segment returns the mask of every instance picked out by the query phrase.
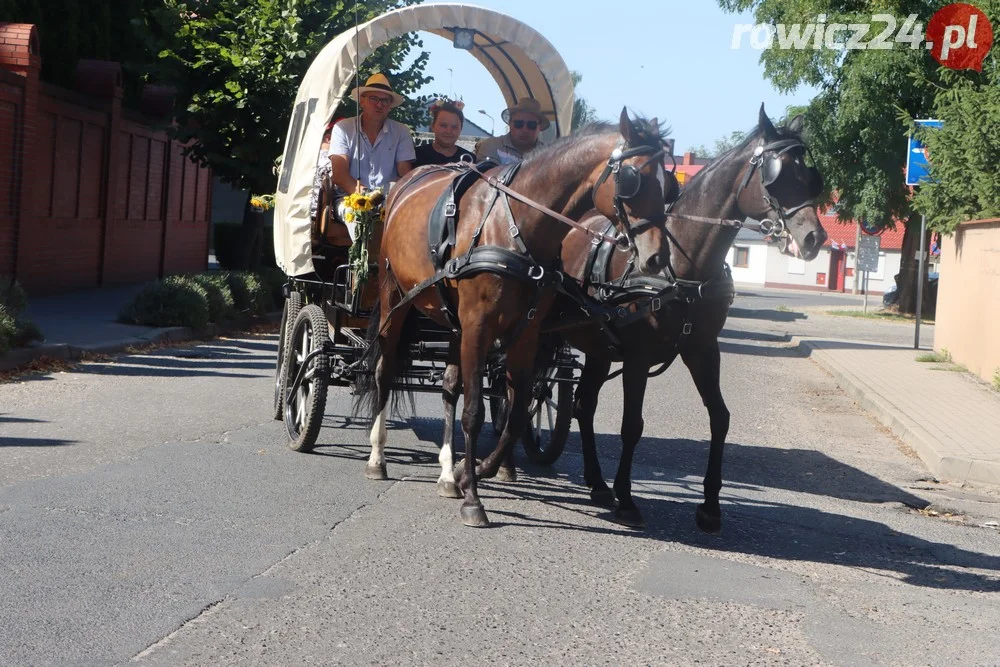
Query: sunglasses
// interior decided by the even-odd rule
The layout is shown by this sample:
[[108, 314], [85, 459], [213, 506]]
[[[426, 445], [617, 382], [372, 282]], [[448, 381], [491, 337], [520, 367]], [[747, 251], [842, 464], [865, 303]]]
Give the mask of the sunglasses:
[[534, 121], [514, 120], [511, 125], [516, 129], [521, 129], [526, 126], [530, 130], [535, 130], [538, 126], [538, 122]]
[[393, 98], [391, 97], [384, 97], [369, 95], [365, 97], [372, 103], [380, 106], [384, 106], [392, 104]]

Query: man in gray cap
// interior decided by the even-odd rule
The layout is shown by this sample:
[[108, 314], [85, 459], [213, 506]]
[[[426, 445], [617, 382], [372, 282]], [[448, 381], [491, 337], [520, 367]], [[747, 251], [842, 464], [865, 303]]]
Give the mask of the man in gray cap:
[[504, 110], [501, 115], [502, 120], [508, 124], [510, 130], [505, 135], [482, 140], [476, 147], [476, 159], [482, 160], [488, 157], [504, 165], [523, 159], [524, 155], [541, 145], [539, 134], [550, 126], [550, 120], [542, 113], [540, 103], [535, 99], [526, 97], [519, 100], [517, 104]]

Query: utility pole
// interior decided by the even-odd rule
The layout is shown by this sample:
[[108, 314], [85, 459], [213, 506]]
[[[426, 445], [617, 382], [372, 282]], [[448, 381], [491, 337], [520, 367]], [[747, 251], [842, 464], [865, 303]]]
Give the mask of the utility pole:
[[854, 258], [853, 281], [852, 294], [857, 295], [859, 288], [858, 252], [861, 236], [861, 224], [856, 221], [856, 236], [854, 250]]

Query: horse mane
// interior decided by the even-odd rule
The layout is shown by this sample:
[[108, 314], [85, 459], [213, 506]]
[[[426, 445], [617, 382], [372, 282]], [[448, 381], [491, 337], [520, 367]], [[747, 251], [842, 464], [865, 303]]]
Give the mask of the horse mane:
[[[712, 172], [721, 164], [732, 156], [744, 150], [752, 143], [759, 139], [760, 135], [760, 129], [759, 125], [755, 125], [744, 137], [740, 142], [720, 155], [715, 158], [702, 169], [693, 175], [688, 183], [688, 187], [698, 182], [700, 178]], [[800, 136], [788, 130], [786, 125], [774, 126], [779, 139], [789, 139], [793, 138], [802, 140]]]
[[[556, 158], [560, 158], [593, 141], [595, 137], [604, 137], [610, 134], [620, 134], [619, 124], [606, 122], [596, 122], [586, 125], [574, 134], [562, 137], [551, 143], [529, 153], [523, 161], [523, 165], [527, 166], [533, 163], [551, 161]], [[650, 121], [642, 117], [636, 117], [633, 122], [637, 135], [631, 145], [633, 147], [644, 146], [659, 150], [663, 148], [664, 143], [670, 132], [670, 127], [660, 129]]]

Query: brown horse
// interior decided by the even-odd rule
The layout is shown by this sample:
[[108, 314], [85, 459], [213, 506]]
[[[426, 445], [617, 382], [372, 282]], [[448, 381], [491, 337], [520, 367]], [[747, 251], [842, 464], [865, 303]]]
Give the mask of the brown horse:
[[[819, 172], [805, 163], [808, 151], [801, 138], [802, 116], [797, 117], [779, 131], [772, 124], [761, 107], [756, 131], [694, 176], [669, 211], [667, 224], [670, 252], [668, 263], [658, 277], [628, 277], [627, 257], [613, 255], [606, 272], [599, 267], [597, 273], [605, 276], [591, 291], [604, 293], [625, 326], [609, 326], [614, 345], [610, 346], [607, 331], [593, 324], [563, 330], [564, 338], [587, 356], [575, 398], [574, 411], [581, 432], [585, 480], [596, 503], [610, 506], [618, 496], [614, 519], [631, 527], [643, 527], [644, 520], [631, 495], [631, 470], [634, 451], [643, 431], [642, 406], [650, 369], [661, 363], [663, 371], [679, 354], [690, 373], [710, 416], [711, 440], [708, 467], [704, 482], [704, 502], [697, 508], [696, 523], [702, 530], [715, 534], [721, 530], [719, 495], [722, 483], [723, 449], [731, 418], [720, 389], [720, 350], [718, 340], [734, 295], [733, 283], [724, 260], [744, 218], [766, 221], [760, 227], [778, 237], [784, 252], [813, 259], [827, 239], [813, 204], [824, 188]], [[612, 493], [605, 482], [597, 456], [593, 422], [600, 390], [607, 378], [612, 362], [622, 362], [623, 408], [621, 431], [623, 449]], [[582, 282], [594, 275], [591, 241], [586, 233], [574, 231], [565, 239], [562, 254], [567, 274]], [[609, 222], [596, 214], [584, 223], [592, 229], [607, 229]], [[560, 302], [551, 316], [575, 309]]]
[[[491, 477], [523, 429], [541, 322], [554, 299], [561, 244], [574, 221], [593, 207], [614, 221], [643, 271], [657, 272], [665, 262], [663, 140], [655, 121], [630, 120], [624, 108], [618, 126], [599, 125], [534, 152], [515, 171], [505, 168], [490, 171], [461, 198], [451, 259], [443, 269], [437, 267], [427, 246], [429, 214], [455, 177], [455, 169], [421, 168], [404, 177], [389, 195], [379, 262], [381, 273], [378, 324], [370, 326], [368, 363], [373, 375], [362, 375], [356, 391], [356, 413], [367, 407], [374, 421], [370, 437], [372, 451], [365, 474], [371, 478], [385, 478], [386, 411], [395, 378], [400, 369], [400, 348], [409, 311], [415, 308], [442, 325], [461, 330], [458, 350], [464, 399], [462, 422], [468, 456], [457, 483], [465, 497], [460, 513], [466, 526], [490, 525], [478, 495], [475, 465], [476, 443], [485, 417], [482, 399], [484, 364], [496, 340], [507, 348], [506, 364], [510, 415], [496, 450], [482, 463], [481, 475]], [[504, 179], [509, 179], [508, 188], [501, 192]]]

